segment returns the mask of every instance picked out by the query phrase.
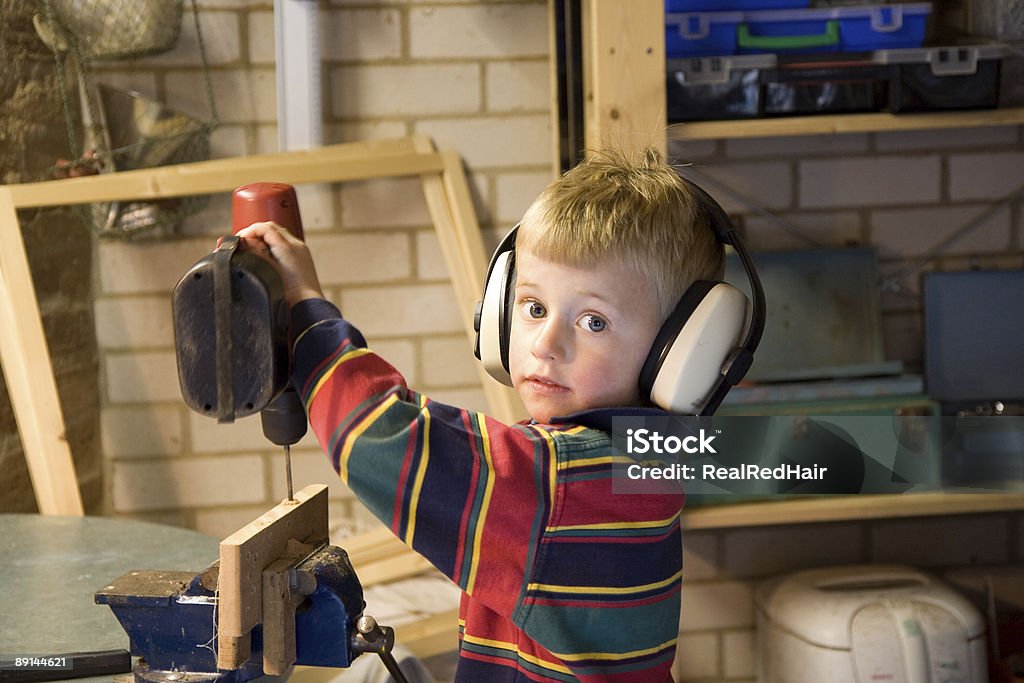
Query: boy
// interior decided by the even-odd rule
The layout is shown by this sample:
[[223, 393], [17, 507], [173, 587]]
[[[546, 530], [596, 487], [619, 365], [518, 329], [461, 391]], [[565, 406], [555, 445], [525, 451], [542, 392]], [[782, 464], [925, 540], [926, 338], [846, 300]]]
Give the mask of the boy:
[[652, 149], [633, 161], [618, 153], [597, 154], [551, 183], [526, 212], [516, 236], [516, 273], [507, 363], [514, 386], [533, 420], [506, 426], [480, 414], [433, 402], [408, 388], [398, 371], [367, 349], [361, 334], [323, 297], [308, 249], [273, 223], [257, 223], [238, 234], [246, 246], [274, 263], [284, 280], [294, 338], [294, 383], [305, 401], [310, 422], [336, 470], [372, 512], [461, 587], [459, 683], [554, 681], [669, 683], [678, 629], [682, 564], [679, 522], [683, 494], [613, 495], [612, 489], [611, 415], [662, 414], [641, 397], [637, 381], [658, 329], [693, 280], [720, 278], [724, 253], [689, 187]]

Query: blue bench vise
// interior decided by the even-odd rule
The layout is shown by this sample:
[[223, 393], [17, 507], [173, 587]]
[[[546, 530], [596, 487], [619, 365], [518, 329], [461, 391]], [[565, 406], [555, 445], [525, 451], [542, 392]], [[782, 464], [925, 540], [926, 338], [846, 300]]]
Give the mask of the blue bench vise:
[[[286, 501], [220, 543], [220, 559], [199, 573], [162, 571], [132, 571], [112, 581], [95, 594], [95, 603], [108, 605], [128, 635], [132, 657], [137, 657], [133, 670], [135, 683], [241, 683], [265, 676], [287, 676], [294, 665], [346, 668], [362, 653], [378, 654], [397, 683], [406, 681], [391, 653], [395, 633], [364, 614], [363, 589], [345, 551], [326, 542], [326, 487], [318, 486], [302, 490], [295, 501]], [[298, 542], [290, 533], [306, 539]]]

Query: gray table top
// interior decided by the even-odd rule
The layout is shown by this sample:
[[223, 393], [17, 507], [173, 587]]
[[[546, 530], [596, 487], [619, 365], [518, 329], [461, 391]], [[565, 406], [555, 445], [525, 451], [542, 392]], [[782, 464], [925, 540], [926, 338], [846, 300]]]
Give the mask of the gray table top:
[[[0, 655], [43, 655], [128, 648], [128, 638], [109, 608], [94, 603], [93, 594], [112, 580], [131, 570], [201, 571], [217, 558], [219, 540], [190, 530], [123, 519], [92, 517], [58, 517], [34, 515], [0, 514]], [[81, 682], [109, 680], [104, 678], [77, 679]]]

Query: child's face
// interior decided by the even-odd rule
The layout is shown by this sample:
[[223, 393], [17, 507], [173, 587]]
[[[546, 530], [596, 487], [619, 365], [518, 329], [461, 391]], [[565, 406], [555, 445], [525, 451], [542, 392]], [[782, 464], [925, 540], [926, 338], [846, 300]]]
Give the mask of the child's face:
[[541, 423], [582, 410], [603, 407], [640, 405], [638, 381], [641, 368], [661, 324], [660, 315], [650, 285], [645, 278], [610, 258], [590, 267], [569, 266], [545, 260], [521, 250], [517, 255], [517, 279], [510, 337], [509, 362], [513, 384], [532, 418]]

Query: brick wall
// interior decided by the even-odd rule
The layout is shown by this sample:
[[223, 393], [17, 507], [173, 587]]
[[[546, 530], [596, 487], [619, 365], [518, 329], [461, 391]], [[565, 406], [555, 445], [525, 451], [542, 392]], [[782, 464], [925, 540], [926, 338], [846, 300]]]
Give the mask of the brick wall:
[[[467, 162], [476, 208], [491, 246], [551, 176], [547, 35], [544, 0], [513, 2], [403, 0], [338, 0], [322, 4], [327, 143], [422, 133], [459, 152]], [[228, 197], [216, 197], [208, 210], [188, 221], [179, 239], [136, 243], [100, 241], [96, 246], [95, 312], [101, 357], [102, 435], [111, 510], [114, 514], [186, 526], [216, 535], [228, 534], [283, 497], [284, 475], [280, 452], [265, 441], [254, 418], [220, 426], [185, 409], [179, 398], [170, 328], [170, 291], [179, 275], [212, 247], [212, 238], [229, 224]], [[966, 222], [1019, 183], [1024, 155], [1020, 127], [697, 142], [673, 145], [672, 153], [795, 223], [824, 245], [876, 244], [890, 273]], [[751, 681], [753, 674], [753, 589], [759, 579], [776, 572], [840, 562], [899, 561], [930, 567], [943, 574], [980, 565], [1020, 565], [1024, 558], [1024, 521], [1010, 513], [911, 520], [816, 524], [687, 533], [683, 625], [678, 671], [681, 681]], [[307, 234], [329, 297], [362, 327], [373, 347], [392, 361], [414, 385], [435, 398], [483, 408], [468, 345], [461, 331], [446, 269], [415, 180], [391, 180], [347, 184], [334, 189], [327, 200], [303, 204]], [[212, 139], [215, 156], [235, 156], [276, 150], [272, 14], [270, 0], [200, 0], [201, 17], [222, 124]], [[198, 116], [206, 112], [195, 37], [187, 20], [180, 45], [171, 53], [130, 64], [104, 65], [103, 81], [137, 88]], [[1018, 205], [1004, 208], [939, 261], [940, 267], [1021, 266], [1022, 212]], [[885, 332], [888, 357], [920, 365], [920, 304], [912, 278], [901, 293], [885, 294]], [[308, 437], [294, 450], [295, 485], [330, 482], [332, 518], [358, 526], [368, 521]], [[788, 248], [799, 244], [733, 200], [719, 194], [728, 209], [738, 215], [755, 249]]]

